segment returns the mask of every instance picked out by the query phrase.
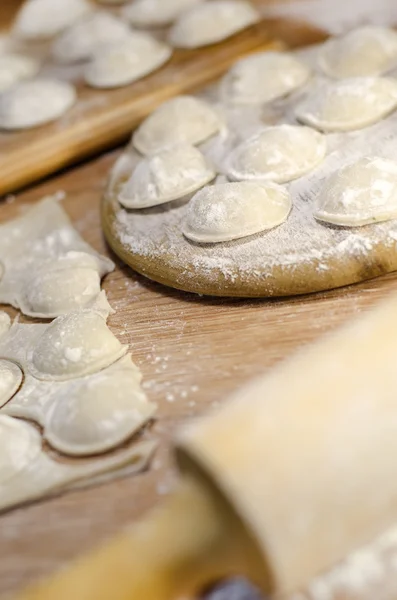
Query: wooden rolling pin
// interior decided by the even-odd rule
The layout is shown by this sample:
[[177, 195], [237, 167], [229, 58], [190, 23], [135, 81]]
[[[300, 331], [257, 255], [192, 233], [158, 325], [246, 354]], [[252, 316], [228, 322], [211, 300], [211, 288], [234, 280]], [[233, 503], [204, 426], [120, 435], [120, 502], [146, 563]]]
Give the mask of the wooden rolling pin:
[[21, 594], [18, 598], [30, 600], [174, 600], [189, 597], [207, 585], [231, 574], [246, 574], [266, 593], [282, 593], [294, 590], [394, 524], [397, 517], [397, 295], [375, 310], [285, 362], [270, 373], [242, 390], [220, 412], [183, 431], [176, 444], [176, 453], [182, 472], [181, 483], [165, 505], [97, 551], [79, 561], [53, 578]]

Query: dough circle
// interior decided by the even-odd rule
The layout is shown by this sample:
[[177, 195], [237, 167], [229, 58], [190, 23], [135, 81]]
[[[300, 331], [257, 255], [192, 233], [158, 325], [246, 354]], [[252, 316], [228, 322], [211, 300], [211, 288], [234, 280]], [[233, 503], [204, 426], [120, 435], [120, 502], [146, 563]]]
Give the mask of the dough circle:
[[277, 183], [285, 183], [298, 178], [310, 171], [322, 162], [326, 153], [326, 137], [317, 131], [308, 127], [285, 124], [267, 128], [248, 139], [232, 151], [225, 161], [225, 172], [229, 179], [236, 180], [242, 180], [273, 181]]
[[9, 316], [6, 312], [2, 311], [0, 311], [0, 338], [8, 331], [11, 325], [11, 320]]
[[23, 374], [19, 366], [15, 363], [5, 359], [0, 359], [0, 408], [4, 406], [15, 394], [21, 385], [23, 378]]
[[0, 128], [7, 130], [16, 130], [32, 128], [55, 120], [62, 116], [76, 102], [76, 93], [74, 87], [65, 82], [47, 79], [38, 79], [20, 83], [0, 96]]
[[29, 425], [21, 421], [5, 415], [0, 415], [0, 484], [2, 485], [7, 483], [25, 469], [37, 458], [41, 451], [41, 439], [40, 434]]
[[354, 227], [397, 218], [397, 162], [377, 157], [365, 157], [340, 169], [329, 177], [320, 193], [314, 213], [317, 219], [333, 224]]
[[270, 102], [288, 95], [300, 88], [309, 80], [311, 73], [309, 68], [292, 54], [281, 52], [274, 52], [269, 51], [254, 54], [238, 61], [229, 71], [221, 82], [221, 97], [227, 103], [242, 105], [258, 104]]
[[182, 14], [171, 29], [169, 36], [169, 40], [172, 45], [179, 48], [197, 48], [220, 42], [228, 38], [259, 21], [260, 17], [258, 12], [247, 0], [211, 0], [211, 2], [203, 2]]
[[91, 86], [97, 88], [113, 88], [128, 85], [144, 77], [157, 70], [171, 58], [172, 54], [171, 48], [148, 34], [141, 32], [132, 32], [126, 39], [106, 45], [95, 54], [85, 73], [85, 80]]
[[0, 92], [3, 92], [22, 80], [31, 78], [39, 72], [40, 68], [39, 62], [32, 58], [17, 54], [5, 54], [0, 56]]
[[253, 235], [273, 228], [281, 224], [287, 219], [292, 207], [290, 195], [286, 189], [276, 184], [266, 183], [240, 182], [238, 183], [228, 183], [205, 187], [194, 196], [189, 204], [186, 218], [183, 228], [183, 234], [190, 240], [195, 242], [210, 243], [229, 241]]
[[19, 38], [32, 41], [49, 39], [58, 34], [76, 21], [85, 14], [92, 10], [92, 5], [85, 0], [27, 0], [18, 13], [14, 24], [13, 33]]
[[146, 28], [157, 27], [163, 27], [171, 24], [180, 16], [182, 12], [191, 8], [204, 0], [137, 0], [127, 5], [123, 10], [123, 15], [133, 26]]
[[364, 77], [341, 80], [322, 85], [297, 106], [295, 113], [298, 120], [325, 132], [340, 131], [350, 131], [360, 129], [375, 123], [388, 115], [397, 108], [397, 81], [390, 78], [378, 78]]

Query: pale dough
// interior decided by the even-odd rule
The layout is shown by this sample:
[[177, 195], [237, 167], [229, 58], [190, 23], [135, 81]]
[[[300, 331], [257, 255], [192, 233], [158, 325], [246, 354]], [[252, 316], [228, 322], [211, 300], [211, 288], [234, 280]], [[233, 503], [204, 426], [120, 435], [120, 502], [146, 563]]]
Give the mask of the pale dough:
[[135, 0], [123, 9], [123, 15], [133, 26], [140, 27], [161, 27], [169, 25], [173, 22], [185, 11], [191, 8], [204, 0]]
[[12, 398], [19, 388], [23, 379], [23, 374], [20, 368], [17, 364], [5, 359], [0, 359], [0, 408], [3, 406]]
[[72, 25], [61, 34], [55, 41], [52, 48], [52, 54], [56, 61], [62, 64], [67, 64], [89, 59], [104, 45], [114, 42], [119, 42], [128, 37], [132, 33], [127, 24], [120, 19], [108, 12], [102, 11], [96, 11], [86, 16]]
[[285, 124], [264, 129], [241, 144], [225, 159], [225, 171], [229, 179], [236, 180], [268, 180], [280, 183], [285, 183], [298, 178], [313, 169], [323, 161], [326, 153], [326, 139], [324, 135], [309, 127], [289, 125]]
[[206, 102], [191, 96], [178, 96], [164, 103], [156, 110], [142, 123], [133, 136], [133, 144], [137, 150], [143, 154], [152, 154], [174, 145], [182, 143], [197, 145], [218, 133], [224, 125], [217, 112]]
[[379, 78], [363, 77], [342, 80], [322, 85], [297, 106], [295, 113], [299, 121], [326, 132], [356, 130], [374, 124], [395, 110], [397, 106], [397, 81], [390, 78]]
[[139, 209], [158, 205], [181, 198], [196, 191], [215, 178], [216, 174], [214, 170], [199, 150], [193, 146], [184, 144], [174, 146], [159, 153], [142, 159], [135, 167], [127, 180], [121, 186], [117, 196], [120, 203], [127, 208]]
[[9, 54], [0, 55], [0, 92], [3, 92], [11, 87], [20, 81], [33, 77], [40, 71], [40, 63], [33, 58], [17, 54]]
[[363, 76], [379, 75], [397, 66], [397, 33], [392, 29], [384, 27], [366, 26], [353, 30], [338, 38], [332, 38], [321, 47], [318, 62], [320, 67], [325, 74], [336, 79]]
[[49, 79], [37, 79], [20, 83], [0, 96], [0, 128], [7, 130], [16, 130], [33, 128], [58, 119], [72, 107], [76, 100], [76, 92], [73, 86], [66, 82]]
[[280, 52], [262, 52], [251, 55], [236, 62], [223, 79], [220, 86], [222, 100], [227, 103], [242, 105], [260, 104], [270, 102], [288, 95], [300, 88], [311, 78], [311, 69], [292, 54]]
[[86, 82], [93, 87], [100, 88], [109, 88], [125, 86], [138, 80], [157, 70], [171, 58], [172, 50], [169, 46], [157, 40], [149, 34], [141, 32], [132, 32], [127, 38], [107, 45], [98, 50], [86, 70], [85, 77]]
[[211, 2], [203, 2], [182, 14], [171, 29], [169, 36], [170, 43], [176, 47], [183, 48], [196, 48], [217, 43], [258, 22], [260, 18], [258, 11], [246, 0], [211, 0]]
[[9, 316], [6, 312], [2, 311], [0, 311], [0, 337], [2, 337], [9, 329], [11, 325], [11, 320]]
[[315, 208], [314, 215], [319, 220], [338, 225], [355, 227], [397, 218], [397, 162], [379, 157], [365, 157], [338, 170], [328, 178], [320, 194]]
[[286, 189], [276, 184], [268, 183], [239, 182], [241, 183], [228, 183], [205, 187], [194, 196], [189, 204], [186, 218], [183, 228], [183, 233], [190, 241], [209, 243], [229, 241], [253, 235], [278, 226], [287, 219], [292, 207], [290, 195]]
[[23, 39], [32, 41], [52, 38], [92, 9], [92, 5], [85, 0], [27, 0], [18, 13], [14, 24], [13, 33], [18, 37]]

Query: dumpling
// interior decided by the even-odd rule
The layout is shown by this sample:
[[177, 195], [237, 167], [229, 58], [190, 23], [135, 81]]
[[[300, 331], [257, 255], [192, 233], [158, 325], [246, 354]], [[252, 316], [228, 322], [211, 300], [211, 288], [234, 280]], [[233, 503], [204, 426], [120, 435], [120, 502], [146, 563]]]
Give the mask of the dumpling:
[[100, 88], [111, 88], [124, 86], [140, 79], [157, 70], [171, 58], [172, 52], [171, 48], [148, 34], [141, 32], [132, 32], [129, 37], [119, 42], [106, 45], [95, 54], [92, 61], [88, 66], [85, 75], [86, 82], [93, 87]]
[[390, 78], [366, 78], [362, 77], [343, 80], [322, 86], [296, 107], [296, 115], [299, 120], [322, 131], [346, 131], [359, 129], [375, 123], [394, 111], [397, 106], [397, 81]]
[[228, 178], [235, 180], [268, 180], [280, 183], [288, 182], [300, 177], [317, 166], [324, 159], [326, 152], [326, 140], [325, 136], [311, 128], [302, 126], [294, 126], [285, 124], [267, 128], [245, 141], [228, 156], [225, 162], [225, 170]]
[[24, 56], [17, 54], [5, 54], [0, 56], [0, 92], [3, 92], [20, 81], [34, 76], [38, 73], [40, 66], [39, 62], [30, 57]]
[[40, 434], [29, 425], [21, 421], [5, 415], [0, 415], [0, 486], [8, 482], [22, 471], [26, 469], [39, 455], [41, 451], [41, 441]]
[[300, 88], [307, 82], [311, 75], [311, 71], [306, 65], [291, 54], [282, 52], [261, 52], [249, 56], [238, 61], [228, 72], [221, 83], [221, 94], [224, 101], [233, 104], [245, 105], [267, 103], [288, 95]]
[[170, 43], [176, 47], [183, 48], [196, 48], [217, 43], [258, 22], [260, 18], [258, 11], [246, 0], [211, 0], [211, 2], [205, 2], [183, 13], [171, 29], [169, 36]]
[[52, 38], [92, 9], [92, 5], [86, 0], [27, 0], [18, 13], [15, 21], [13, 31], [16, 36], [22, 39], [35, 41]]
[[98, 11], [90, 14], [74, 24], [60, 35], [53, 45], [52, 50], [52, 54], [56, 61], [60, 63], [67, 64], [79, 61], [90, 59], [101, 46], [114, 42], [119, 42], [127, 38], [132, 33], [127, 24], [109, 12], [102, 11]]
[[180, 145], [164, 150], [159, 153], [143, 159], [138, 163], [131, 176], [121, 188], [118, 197], [119, 202], [125, 207], [136, 209], [154, 206], [178, 199], [196, 191], [215, 178], [216, 173], [199, 150], [193, 146], [185, 145]]
[[208, 243], [229, 241], [249, 236], [275, 227], [286, 221], [291, 209], [291, 199], [288, 191], [277, 184], [269, 183], [239, 182], [241, 183], [228, 183], [205, 187], [194, 196], [189, 204], [186, 218], [183, 228], [184, 235], [192, 241]]
[[183, 143], [198, 145], [218, 133], [223, 125], [218, 113], [207, 103], [191, 96], [178, 96], [164, 103], [147, 118], [136, 131], [133, 137], [133, 144], [137, 150], [143, 154], [152, 154], [160, 151], [168, 147]]
[[184, 11], [198, 4], [201, 0], [135, 0], [123, 9], [123, 15], [133, 26], [140, 27], [162, 27], [171, 24]]
[[0, 128], [8, 130], [15, 130], [32, 128], [55, 120], [62, 116], [76, 102], [76, 93], [74, 87], [68, 83], [60, 81], [47, 79], [38, 79], [20, 83], [4, 93], [0, 95]]
[[11, 325], [11, 320], [9, 316], [6, 312], [2, 311], [0, 311], [0, 338], [8, 331]]
[[140, 429], [154, 414], [156, 407], [148, 401], [140, 386], [139, 372], [127, 356], [112, 367], [93, 377], [74, 382], [58, 395], [44, 423], [44, 435], [50, 445], [57, 450], [67, 455], [82, 456], [106, 452], [118, 446]]
[[319, 53], [318, 63], [324, 74], [337, 79], [364, 76], [380, 75], [397, 66], [397, 33], [392, 29], [384, 27], [366, 26], [355, 29], [340, 37], [332, 38], [324, 44]]
[[329, 177], [320, 193], [313, 215], [319, 220], [338, 225], [354, 227], [397, 218], [397, 162], [379, 157], [365, 157], [337, 171]]
[[127, 347], [122, 345], [107, 327], [105, 319], [97, 312], [93, 310], [82, 310], [59, 317], [49, 326], [28, 352], [27, 358], [29, 370], [36, 378], [46, 380], [66, 380], [86, 375], [100, 370], [110, 365], [126, 353]]
[[12, 398], [19, 388], [23, 379], [23, 374], [19, 366], [13, 362], [5, 359], [0, 359], [0, 408], [3, 406]]

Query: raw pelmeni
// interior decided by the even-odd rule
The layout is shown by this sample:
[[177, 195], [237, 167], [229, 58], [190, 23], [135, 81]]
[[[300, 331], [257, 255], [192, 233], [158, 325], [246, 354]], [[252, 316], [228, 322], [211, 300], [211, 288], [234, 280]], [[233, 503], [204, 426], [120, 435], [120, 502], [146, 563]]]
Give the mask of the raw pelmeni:
[[13, 30], [15, 35], [20, 38], [33, 41], [52, 38], [92, 9], [92, 5], [85, 0], [27, 0], [18, 13], [15, 21]]
[[20, 81], [27, 79], [36, 75], [40, 68], [40, 63], [33, 58], [17, 54], [5, 54], [0, 56], [0, 92], [3, 92]]
[[267, 103], [288, 95], [300, 88], [309, 80], [311, 73], [309, 68], [292, 54], [280, 52], [261, 52], [239, 60], [229, 71], [221, 82], [221, 97], [227, 103], [245, 105]]
[[143, 154], [153, 154], [173, 145], [184, 143], [197, 145], [218, 133], [223, 125], [221, 118], [215, 110], [206, 102], [191, 96], [179, 96], [164, 103], [147, 118], [136, 131], [133, 137], [133, 144], [137, 150]]
[[118, 42], [109, 44], [98, 50], [95, 54], [85, 73], [86, 82], [90, 85], [97, 88], [110, 88], [124, 86], [140, 79], [155, 71], [168, 61], [172, 54], [171, 48], [148, 34], [141, 32], [131, 32], [130, 36]]
[[189, 204], [186, 218], [183, 228], [184, 235], [191, 241], [208, 243], [229, 241], [248, 236], [276, 227], [286, 220], [291, 209], [291, 199], [287, 190], [277, 184], [265, 183], [242, 182], [240, 183], [228, 183], [205, 187], [194, 196]]
[[366, 26], [355, 29], [340, 37], [332, 38], [322, 46], [319, 52], [319, 66], [326, 75], [337, 79], [361, 76], [379, 75], [397, 66], [397, 34], [394, 30], [384, 27]]
[[76, 93], [74, 87], [68, 83], [56, 80], [44, 79], [38, 79], [19, 83], [0, 96], [0, 128], [10, 130], [28, 129], [56, 120], [69, 110], [76, 100]]
[[0, 359], [0, 408], [3, 406], [12, 398], [19, 388], [23, 379], [23, 374], [19, 366], [15, 363], [4, 359]]
[[230, 180], [268, 180], [280, 183], [285, 183], [300, 177], [317, 166], [324, 159], [326, 152], [326, 139], [324, 135], [309, 127], [289, 125], [286, 124], [267, 128], [247, 140], [231, 152], [225, 162], [225, 171]]
[[365, 157], [337, 171], [329, 177], [321, 191], [314, 213], [317, 219], [334, 224], [354, 227], [397, 218], [397, 162], [379, 157]]
[[9, 329], [11, 325], [11, 320], [8, 314], [3, 311], [0, 311], [0, 337], [2, 337]]
[[200, 151], [193, 146], [183, 144], [164, 150], [157, 154], [142, 159], [135, 168], [131, 176], [122, 186], [118, 195], [119, 202], [125, 207], [136, 209], [150, 207], [181, 198], [196, 191], [215, 178], [216, 173]]
[[54, 43], [52, 49], [52, 54], [57, 62], [66, 64], [89, 59], [104, 45], [114, 42], [119, 42], [128, 37], [132, 33], [127, 24], [110, 13], [103, 11], [98, 11], [87, 15], [71, 26], [59, 36]]
[[258, 22], [260, 17], [258, 12], [247, 0], [211, 0], [211, 2], [204, 2], [182, 14], [170, 31], [169, 40], [172, 45], [182, 48], [196, 48], [217, 43]]
[[397, 81], [390, 78], [379, 78], [363, 77], [342, 80], [321, 85], [315, 90], [301, 103], [296, 107], [296, 117], [301, 121], [323, 131], [346, 131], [359, 129], [375, 123], [394, 111], [397, 106]]
[[140, 27], [162, 27], [171, 24], [181, 13], [204, 0], [135, 0], [123, 9], [123, 15], [133, 26]]

